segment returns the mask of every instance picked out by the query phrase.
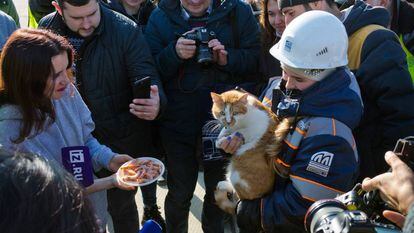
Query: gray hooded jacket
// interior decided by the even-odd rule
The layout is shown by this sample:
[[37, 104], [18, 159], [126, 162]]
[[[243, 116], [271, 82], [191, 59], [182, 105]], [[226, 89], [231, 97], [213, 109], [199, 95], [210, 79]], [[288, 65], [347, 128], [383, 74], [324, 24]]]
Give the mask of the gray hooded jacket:
[[[66, 90], [62, 98], [53, 102], [56, 114], [56, 120], [37, 135], [33, 135], [29, 137], [23, 142], [15, 145], [12, 140], [17, 138], [19, 133], [22, 122], [22, 116], [18, 106], [14, 105], [4, 105], [0, 107], [0, 144], [7, 150], [13, 151], [32, 152], [44, 157], [53, 165], [62, 166], [61, 153], [61, 148], [71, 146], [86, 146], [89, 148], [94, 170], [97, 171], [103, 167], [108, 167], [110, 161], [115, 154], [107, 147], [99, 143], [91, 134], [94, 128], [94, 124], [91, 118], [91, 114], [74, 86], [70, 85]], [[106, 214], [107, 210], [106, 191], [102, 191], [88, 195], [95, 208], [96, 213], [104, 225], [106, 224]]]

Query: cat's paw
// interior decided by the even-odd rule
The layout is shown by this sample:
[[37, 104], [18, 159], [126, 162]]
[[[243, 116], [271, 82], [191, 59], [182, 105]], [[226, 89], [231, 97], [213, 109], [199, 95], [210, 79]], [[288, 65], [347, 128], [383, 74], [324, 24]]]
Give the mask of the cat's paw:
[[226, 181], [222, 181], [218, 182], [216, 189], [220, 191], [225, 191], [231, 193], [233, 192], [233, 188], [232, 184], [228, 181], [224, 180]]
[[233, 187], [230, 182], [226, 181], [219, 181], [214, 192], [215, 198], [217, 202], [226, 202], [231, 200], [233, 195]]
[[217, 185], [214, 195], [216, 202], [216, 203], [221, 209], [230, 214], [235, 214], [235, 208], [237, 205], [237, 200], [238, 200], [237, 196], [233, 191], [233, 187], [230, 182], [226, 181], [220, 181]]

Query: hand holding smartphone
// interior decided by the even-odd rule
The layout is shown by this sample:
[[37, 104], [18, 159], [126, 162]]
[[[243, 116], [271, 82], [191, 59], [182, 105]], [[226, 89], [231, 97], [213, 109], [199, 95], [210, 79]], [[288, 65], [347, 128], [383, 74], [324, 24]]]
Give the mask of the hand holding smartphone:
[[132, 82], [133, 94], [133, 98], [136, 99], [148, 99], [150, 98], [151, 86], [151, 79], [148, 75], [147, 77], [140, 79], [136, 79]]

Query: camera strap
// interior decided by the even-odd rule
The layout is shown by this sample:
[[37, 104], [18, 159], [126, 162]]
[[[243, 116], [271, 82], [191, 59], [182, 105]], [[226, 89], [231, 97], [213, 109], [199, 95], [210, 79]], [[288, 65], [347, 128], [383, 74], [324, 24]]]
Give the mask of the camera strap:
[[201, 71], [201, 76], [198, 80], [196, 84], [193, 88], [189, 89], [184, 89], [184, 87], [182, 87], [182, 81], [184, 77], [184, 68], [183, 66], [179, 68], [179, 73], [177, 81], [177, 85], [180, 92], [187, 94], [193, 93], [197, 91], [198, 89], [204, 85], [209, 77], [214, 77], [214, 71], [210, 68], [203, 68]]
[[230, 17], [232, 32], [234, 44], [234, 48], [238, 49], [240, 46], [240, 42], [239, 38], [237, 25], [236, 20], [236, 8], [234, 8], [230, 13]]

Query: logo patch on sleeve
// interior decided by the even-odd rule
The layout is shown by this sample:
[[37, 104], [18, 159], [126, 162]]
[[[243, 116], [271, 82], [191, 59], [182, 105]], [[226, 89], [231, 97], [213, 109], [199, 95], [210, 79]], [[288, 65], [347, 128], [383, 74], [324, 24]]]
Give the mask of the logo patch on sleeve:
[[318, 152], [311, 156], [311, 158], [306, 170], [322, 176], [327, 177], [334, 155], [334, 154], [324, 151], [320, 151], [322, 152]]

